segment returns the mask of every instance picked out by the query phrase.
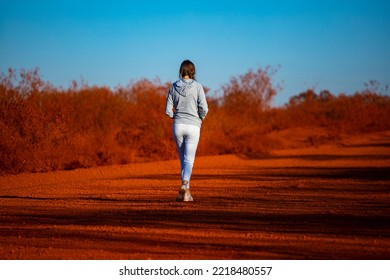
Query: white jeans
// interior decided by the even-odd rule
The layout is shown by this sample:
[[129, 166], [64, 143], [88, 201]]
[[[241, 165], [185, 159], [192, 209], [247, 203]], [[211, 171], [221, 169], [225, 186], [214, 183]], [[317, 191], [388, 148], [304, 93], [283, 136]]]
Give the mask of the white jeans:
[[179, 156], [181, 168], [181, 173], [182, 181], [187, 180], [189, 183], [191, 176], [196, 152], [200, 136], [200, 127], [194, 125], [180, 124], [173, 124], [173, 136], [176, 143], [177, 148]]

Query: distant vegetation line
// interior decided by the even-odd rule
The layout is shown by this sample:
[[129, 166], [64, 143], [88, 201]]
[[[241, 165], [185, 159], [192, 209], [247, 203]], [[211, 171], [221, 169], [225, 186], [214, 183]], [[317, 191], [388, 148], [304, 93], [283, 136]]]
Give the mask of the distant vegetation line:
[[[86, 168], [99, 165], [122, 164], [143, 161], [163, 160], [177, 158], [171, 132], [171, 120], [164, 115], [165, 100], [170, 85], [156, 80], [141, 79], [125, 87], [119, 87], [113, 90], [107, 87], [89, 86], [75, 82], [67, 89], [57, 88], [41, 79], [38, 69], [17, 71], [12, 69], [0, 75], [0, 174], [14, 174], [22, 172], [41, 172], [62, 169]], [[279, 142], [268, 138], [269, 133], [297, 128], [324, 128], [335, 139], [342, 133], [358, 134], [386, 130], [390, 130], [390, 97], [386, 95], [387, 87], [382, 89], [376, 81], [370, 81], [363, 90], [351, 95], [335, 95], [326, 90], [318, 93], [311, 89], [292, 97], [285, 106], [276, 108], [271, 107], [272, 100], [281, 88], [271, 82], [276, 70], [270, 67], [256, 69], [232, 78], [222, 89], [222, 95], [218, 97], [207, 96], [210, 112], [203, 124], [201, 140], [197, 155], [242, 154], [255, 157], [266, 155], [270, 149], [282, 148]]]

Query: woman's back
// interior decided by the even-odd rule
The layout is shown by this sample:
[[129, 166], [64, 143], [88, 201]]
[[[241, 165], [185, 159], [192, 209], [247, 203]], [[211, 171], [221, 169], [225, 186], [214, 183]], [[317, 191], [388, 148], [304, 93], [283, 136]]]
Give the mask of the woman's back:
[[180, 79], [174, 83], [173, 83], [168, 94], [167, 102], [165, 110], [167, 115], [168, 115], [175, 120], [174, 123], [179, 124], [186, 124], [195, 125], [200, 127], [202, 119], [204, 119], [208, 111], [208, 108], [206, 100], [204, 91], [202, 85], [194, 79]]

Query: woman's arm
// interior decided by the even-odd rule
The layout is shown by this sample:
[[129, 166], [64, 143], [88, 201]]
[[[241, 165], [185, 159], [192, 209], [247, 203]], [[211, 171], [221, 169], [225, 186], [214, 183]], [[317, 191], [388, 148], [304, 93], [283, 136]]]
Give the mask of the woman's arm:
[[174, 116], [174, 114], [173, 107], [174, 107], [173, 103], [172, 92], [171, 94], [172, 90], [172, 87], [171, 87], [168, 93], [167, 99], [166, 102], [165, 111], [166, 115], [167, 115], [171, 118], [175, 117]]
[[204, 90], [202, 86], [200, 85], [198, 93], [198, 114], [201, 120], [203, 120], [206, 116], [208, 112], [208, 106]]

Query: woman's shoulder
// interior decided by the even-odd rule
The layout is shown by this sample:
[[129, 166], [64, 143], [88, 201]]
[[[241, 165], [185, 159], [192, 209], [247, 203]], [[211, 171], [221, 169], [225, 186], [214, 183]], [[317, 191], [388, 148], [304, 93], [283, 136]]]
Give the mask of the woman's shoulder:
[[[194, 79], [192, 80], [191, 81], [189, 85], [198, 89], [201, 88], [203, 88], [203, 85], [198, 81]], [[180, 87], [182, 86], [184, 82], [183, 83], [182, 79], [179, 79], [177, 80], [171, 84], [171, 87]]]
[[199, 81], [195, 80], [193, 81], [194, 85], [196, 85], [198, 87], [203, 87], [203, 86]]
[[180, 80], [181, 79], [177, 80], [173, 82], [172, 82], [171, 86], [173, 86], [177, 85], [180, 81]]

